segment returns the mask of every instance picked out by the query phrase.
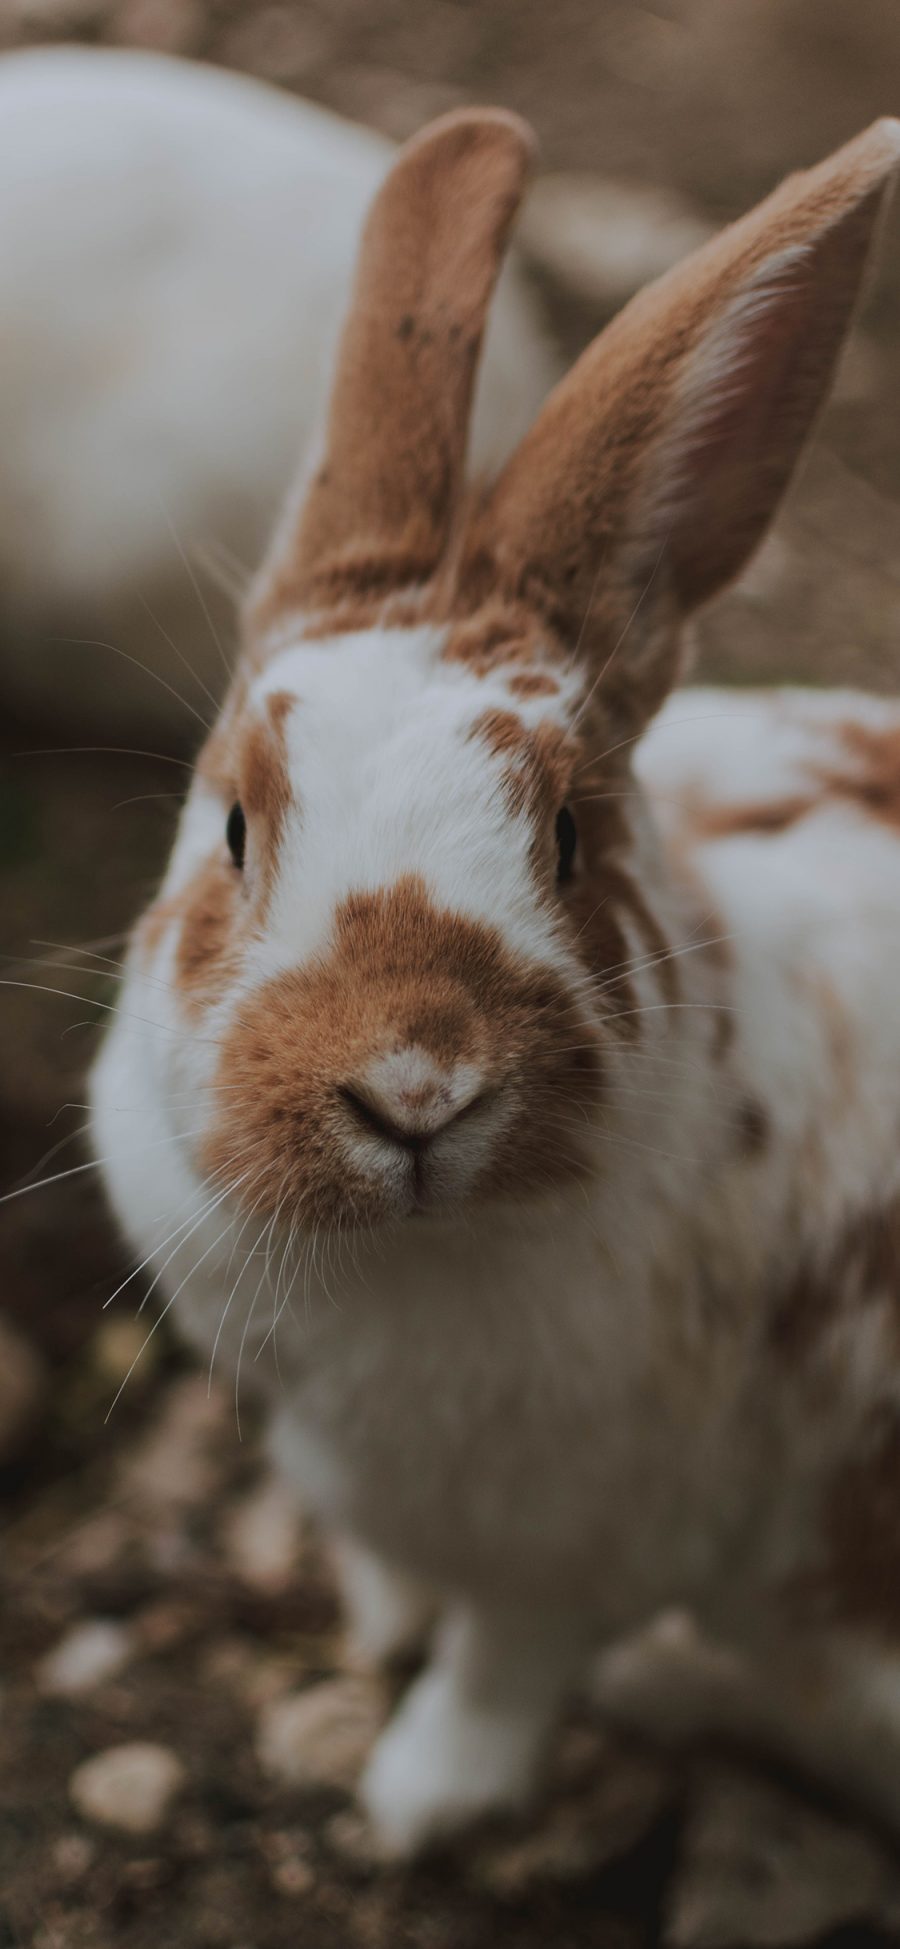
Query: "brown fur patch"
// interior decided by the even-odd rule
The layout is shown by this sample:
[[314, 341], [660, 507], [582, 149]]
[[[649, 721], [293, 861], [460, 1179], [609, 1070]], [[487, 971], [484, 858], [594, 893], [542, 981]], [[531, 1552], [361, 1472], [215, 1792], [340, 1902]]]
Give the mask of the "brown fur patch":
[[[261, 924], [275, 879], [279, 847], [292, 801], [284, 726], [296, 700], [291, 693], [274, 693], [267, 701], [266, 717], [243, 716], [243, 691], [239, 703], [232, 700], [198, 760], [198, 774], [220, 795], [222, 806], [222, 846], [197, 870], [181, 893], [156, 900], [145, 915], [135, 936], [141, 952], [152, 958], [171, 924], [180, 925], [174, 970], [175, 984], [193, 1018], [223, 995], [238, 968], [241, 948], [249, 931]], [[228, 857], [225, 838], [227, 814], [235, 801], [243, 805], [248, 827], [248, 855], [254, 895], [252, 902], [244, 896], [241, 876]]]
[[350, 896], [336, 915], [334, 948], [327, 958], [275, 979], [242, 1003], [241, 1020], [224, 1043], [219, 1077], [228, 1088], [229, 1116], [204, 1149], [203, 1166], [220, 1178], [231, 1168], [233, 1128], [238, 1126], [257, 1195], [273, 1204], [286, 1188], [295, 1213], [324, 1224], [377, 1221], [384, 1213], [382, 1188], [367, 1183], [348, 1164], [343, 1138], [347, 1126], [339, 1092], [373, 1056], [399, 1044], [419, 1043], [442, 1065], [458, 1060], [478, 1065], [488, 1089], [506, 1089], [512, 1113], [475, 1196], [525, 1197], [586, 1169], [583, 1145], [590, 1126], [577, 1113], [593, 1106], [601, 1086], [600, 1053], [589, 1024], [555, 976], [511, 956], [493, 928], [431, 905], [421, 883], [411, 877], [388, 891]]
[[239, 892], [234, 871], [226, 862], [216, 859], [201, 867], [180, 901], [183, 918], [175, 964], [175, 980], [193, 1012], [198, 1012], [221, 998], [236, 970], [234, 955], [234, 918]]
[[900, 729], [895, 726], [876, 728], [848, 722], [842, 729], [841, 737], [849, 756], [856, 762], [852, 773], [829, 774], [826, 781], [833, 792], [857, 801], [864, 810], [894, 827], [900, 826]]
[[525, 605], [487, 594], [485, 600], [474, 599], [464, 575], [453, 584], [450, 613], [451, 627], [443, 652], [447, 661], [463, 663], [477, 675], [484, 676], [504, 667], [511, 669], [510, 683], [520, 685], [520, 695], [548, 694], [558, 688], [545, 671], [534, 671], [534, 662], [563, 657], [562, 645], [546, 628], [534, 610]]
[[840, 1318], [858, 1316], [868, 1303], [886, 1298], [897, 1317], [898, 1346], [900, 1342], [900, 1198], [865, 1212], [848, 1224], [822, 1265], [807, 1259], [797, 1269], [773, 1311], [769, 1337], [778, 1350], [792, 1365], [799, 1365]]
[[174, 983], [190, 1017], [195, 1020], [207, 1006], [221, 999], [236, 971], [238, 942], [235, 938], [239, 893], [236, 873], [225, 858], [217, 856], [203, 863], [180, 894], [155, 900], [137, 927], [135, 939], [141, 957], [151, 961], [171, 926], [179, 927], [174, 966]]
[[485, 744], [493, 755], [504, 762], [504, 784], [510, 809], [514, 816], [524, 813], [531, 818], [535, 828], [536, 851], [533, 857], [538, 867], [547, 855], [551, 840], [555, 851], [555, 818], [568, 793], [577, 748], [560, 727], [548, 722], [529, 729], [514, 712], [494, 709], [477, 718], [470, 735]]
[[844, 1466], [831, 1485], [826, 1505], [826, 1543], [829, 1561], [822, 1579], [822, 1597], [829, 1614], [846, 1625], [865, 1629], [896, 1646], [900, 1641], [900, 1410], [884, 1403], [860, 1432], [860, 1452]]
[[247, 714], [245, 689], [241, 686], [226, 703], [222, 718], [198, 758], [197, 773], [221, 795], [224, 819], [232, 803], [240, 802], [246, 816], [255, 869], [260, 872], [267, 891], [271, 890], [284, 826], [292, 804], [286, 734], [287, 720], [298, 699], [290, 692], [272, 693], [266, 700], [265, 715]]
[[780, 799], [734, 804], [699, 803], [691, 809], [691, 822], [693, 831], [700, 842], [744, 835], [776, 835], [785, 831], [815, 807], [816, 799], [808, 794], [793, 794]]
[[870, 1309], [881, 1309], [886, 1367], [900, 1354], [900, 1197], [862, 1214], [849, 1224], [825, 1263], [801, 1265], [773, 1317], [771, 1333], [780, 1376], [789, 1375], [802, 1388], [807, 1406], [835, 1431], [843, 1454], [826, 1479], [821, 1496], [818, 1530], [807, 1568], [793, 1578], [783, 1594], [790, 1610], [803, 1619], [859, 1627], [896, 1645], [900, 1640], [900, 1409], [895, 1402], [878, 1397], [879, 1375], [874, 1376], [869, 1404], [855, 1407], [851, 1349], [854, 1336], [870, 1340]]
[[864, 811], [895, 827], [900, 826], [900, 729], [894, 726], [875, 728], [851, 721], [840, 727], [840, 738], [852, 768], [825, 767], [814, 772], [814, 790], [786, 795], [781, 798], [733, 804], [699, 802], [690, 808], [691, 829], [700, 842], [746, 834], [781, 834], [804, 817], [820, 808], [826, 799], [836, 797], [856, 803]]
[[746, 1157], [757, 1158], [764, 1153], [769, 1144], [771, 1133], [770, 1120], [764, 1107], [758, 1100], [747, 1097], [739, 1108], [738, 1129], [740, 1146]]
[[512, 675], [509, 680], [509, 687], [513, 694], [523, 699], [531, 699], [537, 696], [559, 695], [559, 685], [555, 680], [544, 674], [537, 672], [523, 672]]
[[267, 698], [266, 719], [251, 721], [240, 740], [237, 755], [237, 795], [246, 815], [249, 829], [261, 843], [267, 877], [271, 882], [287, 816], [292, 804], [286, 737], [286, 721], [296, 701], [292, 693], [274, 693]]

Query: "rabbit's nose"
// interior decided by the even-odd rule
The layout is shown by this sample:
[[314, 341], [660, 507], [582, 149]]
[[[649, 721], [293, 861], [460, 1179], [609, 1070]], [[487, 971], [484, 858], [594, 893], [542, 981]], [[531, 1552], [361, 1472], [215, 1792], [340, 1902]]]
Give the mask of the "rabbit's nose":
[[390, 1142], [418, 1155], [432, 1140], [467, 1113], [475, 1109], [489, 1093], [484, 1075], [475, 1065], [458, 1062], [447, 1068], [437, 1065], [425, 1051], [411, 1046], [374, 1059], [338, 1090], [341, 1099], [360, 1132]]

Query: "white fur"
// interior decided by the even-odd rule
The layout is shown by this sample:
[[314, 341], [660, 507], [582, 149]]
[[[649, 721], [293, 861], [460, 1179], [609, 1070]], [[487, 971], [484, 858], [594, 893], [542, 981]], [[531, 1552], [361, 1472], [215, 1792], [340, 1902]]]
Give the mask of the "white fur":
[[[364, 213], [393, 153], [392, 144], [321, 109], [242, 76], [146, 53], [57, 46], [3, 56], [0, 67], [0, 402], [0, 583], [5, 641], [2, 682], [21, 699], [88, 721], [94, 737], [116, 723], [139, 728], [143, 744], [157, 731], [190, 739], [197, 723], [164, 685], [186, 693], [202, 716], [210, 706], [180, 659], [218, 696], [224, 668], [183, 558], [221, 550], [239, 577], [255, 566], [281, 496], [314, 432], [324, 398]], [[530, 300], [514, 269], [504, 277], [487, 339], [474, 438], [475, 465], [494, 463], [524, 431], [556, 373]], [[201, 577], [226, 650], [230, 639], [228, 610]], [[114, 649], [78, 647], [60, 638], [102, 639]], [[155, 678], [134, 667], [124, 652], [151, 665]]]

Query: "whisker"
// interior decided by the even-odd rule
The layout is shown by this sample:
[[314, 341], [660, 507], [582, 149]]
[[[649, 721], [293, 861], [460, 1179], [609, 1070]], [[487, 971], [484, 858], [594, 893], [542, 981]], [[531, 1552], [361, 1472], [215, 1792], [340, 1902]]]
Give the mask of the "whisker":
[[104, 1420], [107, 1423], [140, 1359], [180, 1294], [189, 1279], [194, 1277], [200, 1266], [220, 1242], [228, 1228], [227, 1224], [223, 1232], [197, 1261], [173, 1293], [153, 1324], [133, 1360], [111, 1403]]
[[[1, 1205], [92, 1169], [98, 1169], [113, 1161], [112, 1155], [97, 1159], [93, 1158], [33, 1183], [29, 1183], [12, 1190], [0, 1196]], [[161, 1139], [153, 1140], [148, 1144], [142, 1144], [139, 1149], [131, 1154], [143, 1155], [145, 1151], [176, 1141], [182, 1133], [172, 1133]], [[202, 1134], [201, 1130], [184, 1133], [185, 1138]]]
[[134, 804], [173, 799], [183, 800], [184, 796], [183, 790], [173, 790], [169, 792], [160, 791], [131, 796], [113, 803], [112, 810], [124, 809]]
[[144, 611], [187, 671], [192, 679], [203, 692], [217, 714], [219, 709], [219, 703], [170, 634], [153, 611], [143, 595], [139, 591], [138, 598]]
[[96, 997], [87, 996], [37, 983], [0, 977], [0, 987], [8, 987], [53, 995], [83, 1003], [140, 1023], [158, 1031], [174, 1035], [183, 1041], [206, 1043], [214, 1047], [220, 1047], [215, 1038], [201, 1036], [192, 1030], [180, 1029], [175, 1025], [162, 1023], [136, 1015], [131, 1011], [122, 1010], [119, 1004], [107, 1003]]
[[158, 683], [162, 687], [208, 732], [212, 729], [211, 723], [192, 705], [181, 694], [162, 674], [123, 648], [102, 639], [61, 637], [50, 639], [64, 646], [79, 647], [90, 647], [107, 650], [125, 660]]
[[95, 746], [35, 748], [15, 751], [8, 755], [14, 758], [25, 758], [49, 756], [57, 757], [73, 755], [103, 755], [132, 756], [177, 766], [184, 770], [193, 772], [194, 768], [192, 761], [180, 758], [170, 753], [166, 754], [133, 747]]
[[[159, 499], [161, 509], [172, 539], [198, 600], [202, 612], [228, 678], [230, 679], [232, 672], [212, 616], [205, 599], [201, 587], [183, 547], [168, 509], [160, 494]], [[219, 705], [212, 700], [217, 711]]]
[[[571, 728], [573, 734], [622, 646], [652, 586], [662, 559], [668, 540], [667, 535], [661, 546], [648, 579], [629, 616], [620, 635], [590, 687], [573, 721]], [[581, 631], [586, 625], [587, 617]]]
[[[264, 1220], [258, 1232], [256, 1244], [249, 1253], [245, 1254], [244, 1262], [239, 1271], [230, 1293], [221, 1313], [210, 1356], [208, 1383], [208, 1393], [212, 1387], [214, 1365], [221, 1337], [227, 1317], [245, 1272], [264, 1236], [266, 1221]], [[259, 1198], [249, 1210], [230, 1254], [228, 1264], [230, 1268], [239, 1241], [259, 1206]]]
[[[12, 1193], [6, 1195], [10, 1197], [31, 1188], [39, 1188], [36, 1183], [33, 1187], [31, 1181], [36, 1173], [44, 1169], [47, 1164], [67, 1146], [79, 1138], [83, 1137], [90, 1130], [90, 1124], [86, 1123], [78, 1126], [55, 1142], [30, 1169]], [[88, 1105], [68, 1106], [62, 1108], [75, 1107], [87, 1109]], [[5, 1198], [0, 1198], [0, 1203], [5, 1202]]]

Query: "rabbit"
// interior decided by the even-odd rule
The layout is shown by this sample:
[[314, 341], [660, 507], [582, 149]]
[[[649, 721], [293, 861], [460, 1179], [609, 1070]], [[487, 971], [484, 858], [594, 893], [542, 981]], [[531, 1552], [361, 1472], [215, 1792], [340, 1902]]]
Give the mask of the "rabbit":
[[335, 1546], [353, 1629], [373, 1659], [424, 1644], [427, 1658], [376, 1742], [359, 1787], [377, 1849], [400, 1858], [529, 1801], [563, 1704], [602, 1653], [674, 1609], [758, 1676], [759, 1719], [801, 1763], [893, 1821], [900, 1817], [900, 1107], [900, 704], [856, 693], [681, 687], [690, 618], [748, 563], [778, 506], [831, 381], [900, 150], [900, 122], [883, 120], [773, 195], [632, 301], [581, 356], [498, 474], [466, 481], [466, 434], [479, 339], [533, 144], [518, 118], [487, 108], [440, 119], [401, 151], [368, 216], [316, 469], [289, 502], [247, 602], [243, 655], [220, 718], [201, 752], [162, 890], [135, 929], [119, 1008], [92, 1073], [93, 1143], [117, 1218], [156, 1292], [211, 1368], [263, 1399], [272, 1453]]
[[[394, 153], [394, 144], [317, 106], [236, 74], [140, 51], [53, 46], [0, 57], [0, 258], [2, 285], [0, 363], [0, 685], [20, 710], [91, 729], [183, 745], [227, 683], [232, 607], [210, 577], [231, 582], [255, 564], [300, 450], [311, 436], [349, 286], [363, 214]], [[498, 461], [525, 431], [559, 371], [530, 291], [511, 265], [489, 342], [475, 440], [483, 461]]]

